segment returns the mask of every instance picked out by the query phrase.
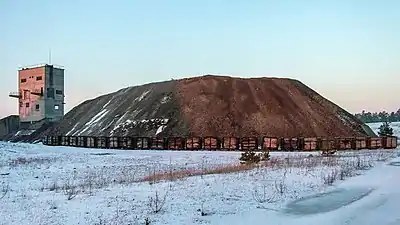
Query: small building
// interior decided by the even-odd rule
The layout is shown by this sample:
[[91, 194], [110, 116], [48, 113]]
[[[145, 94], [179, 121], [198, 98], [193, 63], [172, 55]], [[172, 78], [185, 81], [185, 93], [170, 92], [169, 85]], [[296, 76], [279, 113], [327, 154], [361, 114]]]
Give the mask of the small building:
[[10, 115], [10, 116], [0, 119], [0, 141], [4, 137], [11, 133], [16, 132], [19, 128], [19, 116], [17, 115]]
[[37, 129], [43, 122], [60, 120], [64, 114], [64, 69], [57, 66], [46, 64], [21, 68], [18, 72], [18, 91], [10, 93], [8, 96], [19, 99], [19, 111], [20, 125], [23, 129], [28, 127]]

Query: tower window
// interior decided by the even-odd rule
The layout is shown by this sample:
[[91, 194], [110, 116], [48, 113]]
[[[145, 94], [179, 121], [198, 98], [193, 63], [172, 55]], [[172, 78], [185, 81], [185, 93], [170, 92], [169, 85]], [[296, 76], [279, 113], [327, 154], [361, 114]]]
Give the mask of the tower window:
[[50, 98], [54, 98], [55, 94], [54, 93], [54, 88], [47, 88], [47, 97]]
[[21, 83], [25, 83], [26, 81], [26, 79], [21, 79]]
[[29, 102], [25, 104], [28, 109], [30, 106]]
[[64, 92], [60, 90], [56, 90], [56, 94], [58, 95], [62, 95], [63, 93]]
[[38, 81], [42, 80], [42, 76], [37, 76], [39, 77], [36, 77], [37, 82]]
[[35, 107], [36, 111], [39, 111], [40, 107], [39, 103], [38, 105], [37, 103]]

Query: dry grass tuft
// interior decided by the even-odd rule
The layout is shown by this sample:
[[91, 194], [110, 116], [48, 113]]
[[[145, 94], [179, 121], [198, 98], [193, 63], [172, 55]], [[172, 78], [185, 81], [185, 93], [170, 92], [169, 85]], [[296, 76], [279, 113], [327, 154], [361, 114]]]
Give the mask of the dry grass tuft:
[[204, 175], [217, 174], [225, 174], [238, 172], [250, 170], [259, 167], [259, 165], [255, 164], [234, 164], [230, 165], [227, 165], [209, 169], [206, 168], [202, 169], [187, 169], [176, 171], [154, 172], [150, 175], [143, 178], [138, 181], [143, 182], [152, 182], [152, 183], [164, 180], [174, 180], [181, 179], [187, 177]]

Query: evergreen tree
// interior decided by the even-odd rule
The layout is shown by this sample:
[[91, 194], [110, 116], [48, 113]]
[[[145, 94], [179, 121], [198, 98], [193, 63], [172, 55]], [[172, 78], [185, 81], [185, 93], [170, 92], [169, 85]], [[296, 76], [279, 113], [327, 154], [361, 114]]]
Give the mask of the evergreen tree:
[[392, 136], [393, 134], [393, 130], [390, 126], [390, 123], [388, 122], [384, 122], [379, 128], [378, 134], [380, 135], [378, 136]]

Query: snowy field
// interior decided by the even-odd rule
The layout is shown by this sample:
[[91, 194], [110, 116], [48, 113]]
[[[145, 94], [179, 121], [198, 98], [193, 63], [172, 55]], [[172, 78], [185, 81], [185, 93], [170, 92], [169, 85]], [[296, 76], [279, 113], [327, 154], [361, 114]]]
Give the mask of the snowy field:
[[[0, 142], [0, 224], [66, 224], [70, 225], [81, 224], [105, 225], [112, 224], [147, 224], [290, 224], [392, 224], [400, 224], [400, 191], [397, 187], [400, 179], [400, 150], [370, 150], [340, 153], [337, 157], [322, 157], [317, 153], [272, 153], [269, 163], [253, 169], [229, 173], [233, 165], [238, 165], [239, 152], [181, 152], [159, 151], [133, 151], [86, 149]], [[183, 174], [199, 171], [204, 171], [204, 175], [175, 178], [174, 174]], [[155, 178], [161, 171], [168, 179], [160, 181]]]
[[[83, 225], [99, 225], [174, 224], [178, 225], [199, 224], [300, 224], [365, 224], [400, 225], [400, 190], [397, 185], [400, 178], [400, 150], [370, 150], [341, 152], [335, 157], [321, 157], [319, 152], [285, 153], [271, 152], [271, 160], [255, 168], [247, 168], [239, 163], [240, 152], [135, 151], [88, 149], [44, 146], [40, 144], [0, 143], [0, 224], [48, 225], [52, 224]], [[400, 137], [400, 123], [392, 123], [395, 135]], [[381, 123], [368, 124], [376, 133]]]

